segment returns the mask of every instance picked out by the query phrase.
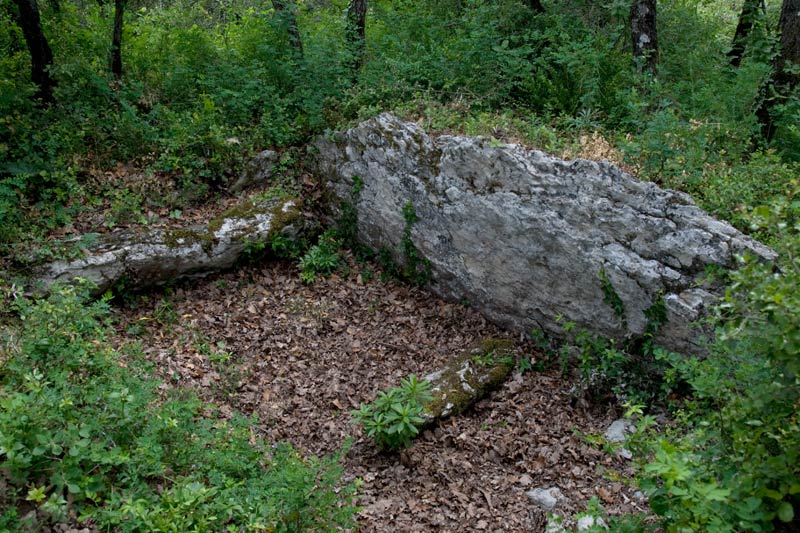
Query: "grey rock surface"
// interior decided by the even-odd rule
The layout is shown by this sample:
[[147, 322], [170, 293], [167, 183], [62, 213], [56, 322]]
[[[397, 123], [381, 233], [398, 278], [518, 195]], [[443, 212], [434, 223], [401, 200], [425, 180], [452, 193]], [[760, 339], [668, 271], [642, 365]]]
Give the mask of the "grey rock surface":
[[621, 443], [625, 441], [628, 435], [634, 433], [635, 429], [630, 419], [619, 419], [612, 422], [605, 432], [604, 435], [607, 441], [611, 443]]
[[559, 502], [565, 499], [561, 491], [558, 487], [550, 487], [548, 488], [536, 488], [526, 492], [528, 496], [532, 501], [543, 509], [549, 511], [553, 510], [557, 506]]
[[577, 520], [576, 524], [576, 528], [578, 532], [588, 531], [592, 528], [598, 528], [608, 530], [608, 527], [603, 518], [590, 515], [581, 517]]
[[301, 230], [300, 201], [292, 200], [247, 201], [215, 218], [206, 225], [174, 230], [148, 230], [113, 233], [105, 236], [80, 259], [53, 262], [39, 267], [34, 275], [34, 290], [45, 289], [57, 281], [71, 282], [76, 278], [86, 279], [96, 286], [95, 293], [102, 293], [116, 283], [125, 280], [130, 286], [139, 287], [154, 285], [178, 278], [195, 276], [232, 266], [252, 240], [267, 239], [272, 233], [281, 232], [291, 236]]
[[558, 515], [550, 514], [549, 513], [545, 527], [545, 533], [571, 533], [570, 529], [567, 526], [565, 520]]
[[[432, 264], [432, 291], [452, 300], [467, 300], [497, 324], [527, 333], [536, 327], [554, 336], [566, 336], [562, 326], [567, 322], [600, 335], [621, 340], [643, 335], [649, 320], [645, 313], [663, 298], [667, 321], [658, 333], [657, 342], [676, 351], [703, 352], [698, 339], [704, 333], [690, 327], [720, 290], [703, 282], [704, 273], [709, 266], [735, 267], [735, 255], [748, 253], [765, 258], [775, 258], [773, 251], [699, 209], [687, 195], [637, 180], [610, 163], [582, 160], [564, 161], [544, 153], [487, 139], [452, 136], [429, 137], [420, 127], [384, 113], [349, 130], [316, 141], [315, 171], [336, 199], [350, 200], [354, 176], [360, 177], [364, 185], [357, 203], [359, 239], [374, 249], [386, 248], [402, 263], [403, 207], [410, 202], [419, 218], [410, 232], [413, 243]], [[614, 293], [623, 306], [615, 313]]]
[[279, 159], [279, 154], [271, 150], [264, 150], [257, 155], [248, 163], [238, 179], [230, 188], [230, 192], [235, 193], [240, 192], [250, 185], [263, 182], [269, 179], [274, 173], [276, 165]]
[[[603, 435], [609, 443], [616, 444], [620, 444], [626, 441], [629, 435], [635, 432], [635, 427], [629, 419], [617, 419], [611, 423]], [[617, 455], [624, 459], [629, 460], [633, 458], [632, 452], [623, 446], [619, 446], [617, 449]]]

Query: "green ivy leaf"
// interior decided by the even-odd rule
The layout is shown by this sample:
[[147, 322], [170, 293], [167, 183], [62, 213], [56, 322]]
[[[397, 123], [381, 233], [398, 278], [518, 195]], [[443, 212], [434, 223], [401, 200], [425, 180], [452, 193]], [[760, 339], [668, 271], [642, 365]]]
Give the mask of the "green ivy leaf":
[[780, 520], [785, 523], [791, 522], [794, 518], [794, 510], [792, 504], [784, 501], [780, 504], [778, 508], [777, 515]]

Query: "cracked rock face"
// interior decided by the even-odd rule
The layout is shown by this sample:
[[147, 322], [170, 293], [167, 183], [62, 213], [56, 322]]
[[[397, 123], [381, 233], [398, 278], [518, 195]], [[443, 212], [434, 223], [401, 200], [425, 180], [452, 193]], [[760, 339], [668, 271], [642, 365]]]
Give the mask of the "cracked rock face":
[[271, 150], [266, 150], [261, 152], [247, 164], [237, 181], [230, 187], [230, 192], [235, 193], [240, 192], [250, 185], [267, 181], [275, 173], [275, 167], [279, 160], [279, 154]]
[[643, 335], [648, 322], [646, 311], [663, 298], [667, 321], [659, 331], [656, 341], [672, 350], [698, 352], [701, 332], [690, 326], [721, 290], [702, 281], [709, 265], [733, 268], [736, 254], [750, 253], [770, 260], [776, 256], [773, 251], [699, 209], [687, 195], [641, 182], [609, 163], [583, 160], [566, 161], [541, 153], [487, 139], [452, 136], [431, 137], [415, 124], [402, 122], [388, 114], [383, 114], [348, 131], [317, 140], [316, 171], [336, 198], [350, 201], [354, 175], [360, 177], [364, 185], [357, 203], [359, 238], [375, 250], [385, 247], [402, 263], [403, 207], [410, 201], [419, 219], [412, 228], [411, 240], [432, 265], [434, 293], [455, 300], [467, 300], [493, 321], [526, 333], [537, 327], [555, 336], [564, 336], [563, 324], [567, 322], [600, 335], [620, 340]]

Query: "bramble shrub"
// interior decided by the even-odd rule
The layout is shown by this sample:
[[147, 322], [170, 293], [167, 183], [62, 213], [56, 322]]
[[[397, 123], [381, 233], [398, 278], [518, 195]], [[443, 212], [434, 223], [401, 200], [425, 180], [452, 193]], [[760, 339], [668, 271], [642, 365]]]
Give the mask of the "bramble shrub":
[[413, 438], [419, 433], [419, 428], [424, 422], [422, 416], [425, 404], [431, 401], [430, 383], [425, 380], [420, 380], [413, 374], [407, 378], [401, 380], [401, 386], [378, 392], [376, 399], [370, 404], [361, 404], [359, 409], [352, 411], [353, 423], [361, 423], [368, 437], [373, 438], [378, 446], [387, 450], [395, 450], [408, 446]]
[[[18, 322], [3, 327], [0, 348], [0, 461], [4, 490], [0, 497], [0, 530], [40, 529], [45, 522], [94, 520], [101, 529], [127, 532], [150, 531], [180, 531], [267, 530], [272, 531], [331, 530], [351, 526], [354, 509], [351, 504], [354, 487], [340, 483], [341, 470], [335, 459], [303, 459], [288, 445], [271, 446], [253, 435], [255, 421], [236, 416], [226, 421], [207, 418], [213, 411], [188, 391], [173, 391], [164, 399], [137, 350], [117, 353], [106, 343], [108, 306], [105, 299], [88, 304], [85, 287], [59, 286], [47, 299], [31, 300], [19, 297], [13, 305], [19, 314]], [[36, 524], [21, 521], [31, 508], [36, 509]]]
[[796, 180], [789, 198], [756, 209], [751, 220], [757, 228], [765, 228], [781, 238], [775, 240], [775, 248], [781, 254], [777, 264], [765, 263], [749, 257], [742, 258], [742, 269], [730, 273], [732, 283], [717, 311], [718, 336], [707, 358], [684, 358], [676, 363], [676, 369], [691, 386], [693, 395], [677, 418], [679, 426], [652, 437], [649, 444], [652, 455], [644, 468], [642, 485], [650, 495], [652, 509], [663, 519], [668, 531], [698, 531], [708, 532], [796, 530], [800, 511], [800, 365], [800, 261], [800, 202]]

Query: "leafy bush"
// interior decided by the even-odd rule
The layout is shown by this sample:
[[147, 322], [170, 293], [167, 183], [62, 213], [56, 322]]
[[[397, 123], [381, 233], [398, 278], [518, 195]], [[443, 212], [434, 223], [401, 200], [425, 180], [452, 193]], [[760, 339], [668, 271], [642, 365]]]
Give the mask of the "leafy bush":
[[412, 438], [419, 434], [419, 428], [424, 422], [422, 416], [425, 404], [433, 399], [430, 393], [430, 383], [425, 380], [420, 381], [412, 374], [406, 379], [401, 380], [401, 386], [390, 389], [386, 392], [380, 391], [372, 404], [361, 404], [359, 409], [352, 412], [354, 423], [361, 423], [367, 435], [375, 440], [379, 447], [389, 450], [395, 450], [408, 446]]
[[329, 275], [339, 267], [341, 259], [337, 251], [341, 246], [341, 242], [336, 236], [335, 230], [329, 229], [320, 236], [316, 245], [312, 246], [299, 261], [300, 275], [302, 280], [307, 283], [314, 283], [318, 274]]
[[[567, 372], [572, 361], [577, 363], [579, 378], [573, 390], [580, 395], [586, 395], [594, 401], [613, 399], [618, 403], [630, 403], [638, 405], [651, 405], [663, 402], [671, 391], [683, 385], [669, 368], [677, 356], [653, 344], [655, 335], [666, 319], [666, 309], [663, 299], [659, 298], [644, 312], [648, 321], [643, 335], [618, 344], [614, 340], [595, 335], [585, 330], [575, 331], [572, 343], [565, 344], [559, 349], [563, 372]], [[620, 320], [624, 320], [624, 307], [620, 298], [602, 269], [599, 276], [604, 294], [604, 299]], [[566, 333], [572, 332], [576, 326], [572, 321], [562, 325]]]
[[743, 231], [749, 231], [759, 238], [769, 242], [775, 240], [777, 234], [771, 231], [771, 226], [752, 226], [748, 215], [756, 207], [777, 196], [785, 196], [793, 178], [800, 176], [800, 164], [783, 161], [774, 151], [755, 152], [746, 162], [732, 165], [721, 164], [704, 170], [702, 178], [697, 181], [696, 188], [688, 191], [693, 194], [703, 206], [725, 220], [729, 221]]
[[730, 273], [732, 284], [718, 310], [716, 342], [709, 357], [684, 359], [677, 362], [677, 370], [692, 387], [693, 396], [678, 417], [680, 425], [650, 440], [652, 456], [644, 468], [643, 486], [650, 494], [652, 509], [663, 518], [668, 531], [764, 531], [797, 529], [800, 506], [800, 421], [798, 417], [800, 402], [800, 304], [800, 225], [797, 181], [793, 181], [794, 192], [789, 198], [755, 210], [753, 221], [760, 228], [767, 226], [781, 238], [774, 243], [782, 257], [776, 265], [745, 257], [741, 270]]
[[254, 420], [235, 417], [228, 421], [206, 418], [214, 412], [189, 392], [177, 390], [161, 401], [156, 382], [148, 377], [148, 368], [134, 349], [122, 355], [105, 344], [107, 305], [105, 300], [87, 304], [84, 288], [56, 287], [49, 298], [37, 300], [17, 299], [13, 306], [19, 311], [19, 324], [4, 327], [0, 351], [0, 464], [5, 490], [0, 499], [0, 525], [11, 530], [37, 526], [20, 522], [32, 505], [41, 521], [94, 519], [101, 528], [122, 531], [258, 530], [297, 531], [308, 529], [332, 530], [351, 525], [353, 486], [340, 484], [341, 469], [334, 459], [303, 459], [287, 445], [272, 446], [253, 435]]

